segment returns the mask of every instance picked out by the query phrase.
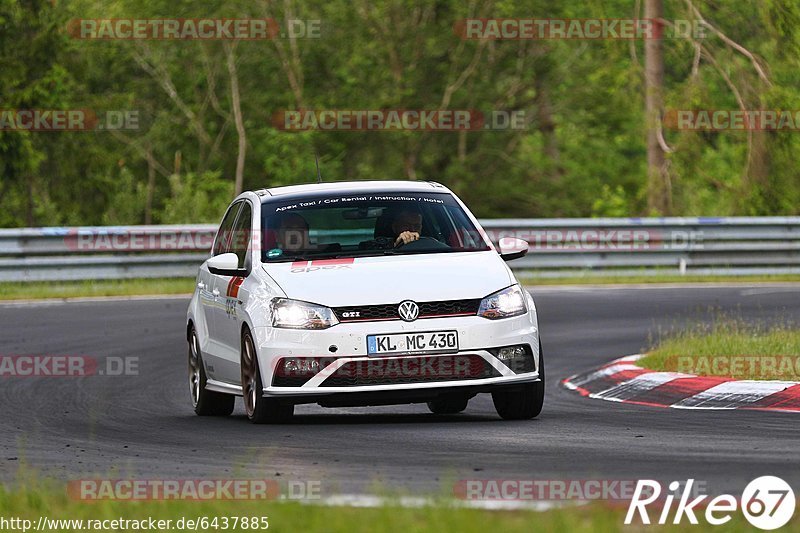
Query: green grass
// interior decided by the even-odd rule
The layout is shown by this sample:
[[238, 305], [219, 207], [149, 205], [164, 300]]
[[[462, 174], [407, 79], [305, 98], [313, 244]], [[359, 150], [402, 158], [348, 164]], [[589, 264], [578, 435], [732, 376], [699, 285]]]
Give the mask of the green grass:
[[589, 274], [585, 275], [567, 275], [555, 278], [545, 277], [538, 277], [532, 274], [518, 273], [517, 278], [525, 285], [612, 285], [621, 284], [696, 283], [723, 283], [736, 284], [782, 282], [800, 282], [800, 275], [722, 276], [709, 276], [668, 274], [621, 276], [601, 276]]
[[[599, 503], [561, 508], [544, 512], [522, 511], [493, 511], [455, 508], [445, 503], [418, 508], [408, 508], [391, 505], [375, 508], [331, 507], [290, 502], [253, 502], [231, 501], [195, 502], [187, 501], [151, 502], [130, 502], [110, 501], [84, 502], [70, 499], [64, 490], [58, 490], [52, 482], [47, 488], [41, 485], [23, 487], [10, 492], [0, 486], [0, 517], [9, 518], [15, 517], [31, 520], [35, 526], [39, 518], [84, 520], [145, 519], [150, 518], [176, 521], [183, 517], [188, 519], [232, 517], [268, 517], [269, 531], [338, 532], [466, 532], [506, 531], [511, 532], [608, 532], [640, 530], [642, 525], [623, 526], [626, 505], [609, 506]], [[741, 514], [734, 512], [732, 521], [713, 530], [723, 532], [752, 531]], [[697, 527], [687, 523], [680, 526], [661, 526], [658, 531], [697, 531]], [[784, 530], [800, 532], [800, 521], [789, 522]], [[59, 531], [78, 531], [76, 527], [62, 527]], [[651, 519], [657, 520], [658, 510], [651, 510]], [[236, 528], [228, 531], [255, 531], [251, 529]]]
[[194, 287], [194, 278], [157, 278], [153, 279], [96, 280], [80, 281], [0, 283], [0, 300], [87, 297], [115, 296], [191, 294]]
[[[194, 282], [194, 278], [159, 278], [152, 279], [94, 280], [81, 281], [0, 283], [0, 300], [120, 296], [192, 294]], [[721, 282], [730, 283], [791, 282], [800, 282], [800, 276], [750, 276], [742, 277], [661, 275], [653, 276], [612, 277], [592, 276], [568, 276], [557, 278], [540, 278], [520, 272], [519, 279], [524, 285], [558, 285], [589, 284], [593, 285], [614, 284], [679, 283]]]
[[762, 379], [800, 381], [800, 329], [790, 323], [770, 326], [747, 324], [740, 319], [720, 318], [707, 325], [700, 325], [667, 334], [637, 364], [643, 367], [659, 371], [676, 371], [700, 375], [730, 377], [737, 379]]

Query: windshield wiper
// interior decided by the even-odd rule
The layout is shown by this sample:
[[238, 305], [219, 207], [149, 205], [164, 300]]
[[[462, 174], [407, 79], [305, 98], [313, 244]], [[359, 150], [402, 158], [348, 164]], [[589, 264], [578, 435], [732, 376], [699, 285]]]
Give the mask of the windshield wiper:
[[389, 256], [412, 255], [431, 253], [439, 253], [455, 251], [458, 250], [411, 250], [405, 251], [401, 249], [389, 248], [391, 249], [381, 249], [357, 250], [350, 252], [324, 253], [317, 255], [313, 254], [309, 254], [293, 256], [284, 256], [270, 260], [262, 261], [266, 263], [279, 263], [293, 261], [308, 261], [332, 259]]
[[353, 257], [366, 257], [384, 255], [399, 255], [398, 251], [394, 249], [375, 249], [373, 250], [364, 250], [368, 253], [360, 254]]
[[269, 258], [261, 262], [270, 263], [278, 263], [294, 261], [308, 261], [343, 258], [354, 257], [360, 257], [360, 255], [354, 255], [349, 253], [333, 252], [328, 253], [310, 254], [291, 256], [282, 256], [274, 258]]

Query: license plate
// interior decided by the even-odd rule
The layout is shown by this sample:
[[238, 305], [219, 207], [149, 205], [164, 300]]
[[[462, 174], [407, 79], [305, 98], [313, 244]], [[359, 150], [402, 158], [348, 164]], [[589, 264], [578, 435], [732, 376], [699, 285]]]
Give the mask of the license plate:
[[458, 335], [456, 331], [438, 331], [436, 332], [415, 332], [380, 335], [367, 335], [367, 341], [368, 355], [386, 355], [453, 352], [458, 352]]

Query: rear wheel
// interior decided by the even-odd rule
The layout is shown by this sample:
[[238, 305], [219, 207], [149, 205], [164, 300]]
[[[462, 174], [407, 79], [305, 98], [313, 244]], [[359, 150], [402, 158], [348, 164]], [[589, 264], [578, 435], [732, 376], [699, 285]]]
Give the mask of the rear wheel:
[[507, 420], [525, 420], [533, 418], [540, 414], [543, 406], [545, 380], [544, 361], [541, 343], [539, 343], [539, 371], [540, 381], [528, 384], [506, 391], [499, 391], [492, 393], [493, 402], [496, 410], [500, 417]]
[[241, 369], [243, 397], [246, 415], [250, 421], [257, 424], [286, 422], [291, 419], [294, 411], [294, 405], [286, 405], [273, 398], [264, 398], [263, 393], [263, 387], [254, 343], [250, 331], [245, 331], [242, 341]]
[[192, 404], [197, 415], [204, 416], [228, 416], [234, 411], [235, 396], [206, 390], [207, 377], [205, 371], [196, 331], [192, 328], [189, 338], [188, 363], [188, 375]]
[[465, 410], [468, 404], [469, 398], [462, 396], [456, 397], [443, 397], [427, 403], [427, 405], [430, 411], [435, 414], [455, 414], [460, 413]]

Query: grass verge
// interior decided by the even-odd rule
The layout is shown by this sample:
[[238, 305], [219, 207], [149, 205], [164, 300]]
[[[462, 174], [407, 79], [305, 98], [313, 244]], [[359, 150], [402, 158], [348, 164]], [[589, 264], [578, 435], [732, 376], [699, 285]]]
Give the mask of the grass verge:
[[[555, 509], [543, 512], [525, 511], [495, 511], [455, 508], [445, 504], [414, 508], [390, 505], [374, 508], [334, 507], [288, 502], [205, 501], [133, 502], [107, 501], [85, 502], [69, 499], [64, 491], [28, 487], [9, 492], [0, 487], [0, 518], [30, 520], [30, 531], [35, 529], [41, 517], [52, 520], [73, 520], [66, 523], [46, 522], [42, 531], [76, 531], [99, 530], [86, 521], [109, 521], [107, 531], [130, 531], [135, 529], [128, 524], [114, 526], [111, 520], [170, 520], [168, 527], [161, 527], [161, 531], [186, 531], [195, 529], [186, 525], [186, 520], [204, 521], [207, 527], [199, 526], [198, 531], [266, 531], [260, 519], [265, 517], [271, 531], [336, 532], [482, 532], [488, 531], [611, 532], [642, 528], [641, 524], [624, 527], [625, 506], [610, 506], [600, 503]], [[739, 512], [734, 512], [732, 521], [714, 530], [735, 532], [752, 530]], [[696, 531], [697, 526], [691, 526], [684, 518], [685, 524], [658, 527], [659, 531]], [[259, 528], [232, 527], [236, 518], [256, 518]], [[789, 522], [784, 530], [800, 532], [800, 521]], [[651, 519], [657, 520], [659, 511], [651, 510]], [[184, 518], [184, 526], [181, 530], [175, 526]], [[225, 517], [229, 528], [223, 528]]]
[[[148, 279], [96, 280], [47, 282], [0, 282], [0, 300], [118, 296], [159, 295], [191, 294], [193, 290], [194, 278], [158, 278]], [[520, 273], [518, 277], [524, 285], [581, 285], [672, 283], [692, 283], [715, 282], [738, 283], [787, 282], [800, 282], [800, 276], [754, 276], [738, 277], [708, 276], [686, 276], [668, 275], [617, 277], [585, 276], [571, 276], [556, 278], [541, 278]]]
[[0, 283], [0, 300], [40, 299], [49, 298], [91, 297], [112, 296], [157, 295], [191, 294], [194, 287], [194, 278], [155, 278], [151, 279], [94, 280], [76, 281]]
[[706, 325], [698, 325], [688, 329], [668, 334], [643, 358], [638, 361], [639, 366], [658, 371], [674, 371], [707, 376], [716, 376], [743, 379], [800, 381], [800, 329], [790, 324], [782, 324], [770, 326], [748, 324], [739, 319], [722, 318]]

